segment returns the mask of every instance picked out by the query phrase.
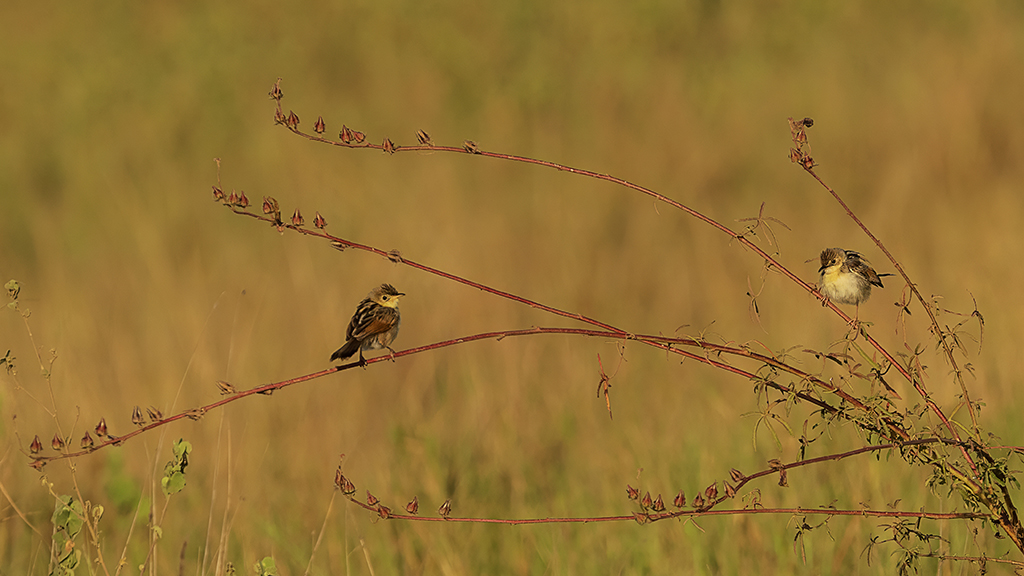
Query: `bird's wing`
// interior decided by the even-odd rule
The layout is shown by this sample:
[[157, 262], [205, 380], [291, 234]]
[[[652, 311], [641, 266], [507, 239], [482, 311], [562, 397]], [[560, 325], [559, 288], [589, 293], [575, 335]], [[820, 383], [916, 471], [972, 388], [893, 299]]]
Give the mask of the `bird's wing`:
[[346, 331], [346, 340], [352, 340], [355, 334], [360, 331], [360, 327], [366, 325], [370, 320], [374, 308], [378, 305], [368, 298], [361, 301], [351, 319]]
[[872, 285], [880, 287], [884, 287], [878, 274], [868, 265], [862, 259], [858, 259], [852, 262], [850, 267], [853, 272], [868, 280], [868, 282]]
[[371, 310], [367, 310], [362, 314], [357, 313], [349, 327], [347, 337], [349, 339], [363, 340], [375, 335], [387, 332], [393, 328], [398, 322], [399, 314], [395, 309], [382, 306], [376, 306]]

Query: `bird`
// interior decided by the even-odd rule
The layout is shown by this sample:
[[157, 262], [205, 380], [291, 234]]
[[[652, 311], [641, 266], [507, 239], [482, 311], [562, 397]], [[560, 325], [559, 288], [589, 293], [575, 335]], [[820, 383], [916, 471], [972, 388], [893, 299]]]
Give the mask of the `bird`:
[[393, 357], [395, 352], [390, 346], [397, 336], [402, 321], [398, 307], [399, 299], [406, 294], [398, 292], [391, 284], [384, 283], [373, 289], [359, 304], [347, 327], [345, 344], [331, 355], [331, 361], [346, 359], [359, 352], [359, 365], [365, 366], [366, 362], [362, 351], [387, 348]]
[[829, 248], [822, 251], [820, 255], [820, 275], [819, 290], [827, 299], [838, 303], [856, 305], [866, 301], [870, 296], [872, 286], [883, 287], [880, 277], [861, 254], [855, 251], [838, 248]]

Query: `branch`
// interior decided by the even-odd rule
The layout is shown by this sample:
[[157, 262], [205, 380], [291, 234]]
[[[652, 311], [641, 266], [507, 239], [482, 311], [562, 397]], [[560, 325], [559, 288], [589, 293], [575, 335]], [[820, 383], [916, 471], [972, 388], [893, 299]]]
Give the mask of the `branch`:
[[[256, 394], [269, 395], [280, 389], [358, 367], [358, 361], [277, 382], [265, 384], [238, 392], [233, 385], [222, 381], [217, 383], [226, 397], [212, 403], [165, 417], [159, 414], [151, 414], [151, 422], [129, 433], [119, 436], [107, 434], [105, 423], [102, 435], [97, 431], [98, 441], [76, 452], [69, 451], [53, 456], [31, 455], [33, 467], [38, 469], [51, 461], [87, 455], [109, 446], [117, 446], [130, 439], [146, 432], [185, 418], [198, 420], [212, 410]], [[550, 328], [536, 327], [528, 329], [486, 332], [437, 342], [414, 348], [394, 352], [393, 359], [466, 343], [488, 339], [500, 340], [507, 337], [547, 334], [566, 334], [619, 339], [625, 337], [622, 331], [603, 331], [567, 328]], [[632, 339], [751, 379], [757, 378], [756, 374], [706, 357], [673, 347], [673, 345], [685, 345], [703, 347], [726, 353], [773, 362], [781, 366], [788, 366], [767, 357], [742, 349], [710, 344], [687, 338], [671, 338], [659, 336], [632, 335]], [[843, 415], [840, 410], [815, 397], [803, 392], [795, 392], [796, 396], [832, 414]], [[367, 366], [392, 359], [392, 354], [365, 360]], [[765, 384], [781, 392], [788, 393], [793, 391], [784, 386], [770, 381]], [[892, 430], [906, 436], [905, 432], [891, 423]], [[870, 409], [854, 398], [855, 402], [866, 411]], [[796, 374], [804, 374], [793, 368], [788, 368]], [[885, 431], [873, 430], [883, 436]], [[802, 375], [808, 379], [816, 379], [809, 375]], [[847, 394], [838, 389], [837, 394]]]
[[[386, 519], [434, 522], [452, 522], [517, 525], [536, 524], [613, 522], [628, 521], [635, 521], [641, 524], [682, 517], [728, 516], [771, 514], [785, 514], [909, 518], [944, 520], [967, 519], [986, 519], [991, 517], [987, 514], [966, 512], [962, 513], [941, 513], [906, 511], [882, 510], [807, 509], [802, 508], [758, 508], [754, 509], [719, 510], [702, 510], [655, 513], [638, 513], [627, 515], [584, 517], [558, 517], [518, 519], [456, 517], [426, 517], [386, 512]], [[371, 506], [350, 497], [350, 501], [367, 510], [380, 514], [380, 506]]]
[[[899, 444], [890, 444], [866, 446], [859, 449], [786, 464], [771, 462], [769, 468], [745, 477], [739, 471], [733, 470], [733, 478], [739, 480], [735, 488], [727, 484], [726, 494], [705, 504], [694, 502], [694, 510], [684, 511], [685, 499], [680, 495], [675, 502], [676, 511], [665, 511], [665, 507], [651, 506], [649, 492], [641, 504], [641, 510], [630, 515], [517, 519], [454, 517], [449, 516], [451, 508], [449, 499], [439, 510], [441, 517], [420, 517], [415, 514], [419, 508], [416, 497], [405, 507], [410, 514], [396, 514], [368, 491], [365, 502], [355, 499], [356, 487], [342, 472], [340, 464], [335, 475], [335, 485], [352, 503], [385, 519], [439, 522], [440, 521], [515, 525], [532, 524], [609, 522], [633, 520], [641, 524], [675, 518], [688, 517], [756, 514], [788, 514], [906, 518], [946, 520], [959, 519], [992, 519], [990, 514], [972, 512], [954, 513], [917, 512], [889, 510], [843, 510], [825, 507], [815, 509], [795, 508], [765, 508], [756, 502], [742, 509], [722, 510], [713, 510], [714, 506], [735, 497], [738, 489], [753, 480], [768, 475], [778, 473], [784, 477], [785, 470], [814, 464], [839, 460], [862, 454], [909, 446], [944, 442], [940, 439], [930, 438]], [[631, 487], [626, 487], [630, 500], [638, 500], [639, 491]]]
[[[637, 335], [581, 314], [559, 309], [455, 275], [403, 257], [397, 250], [387, 251], [334, 236], [325, 232], [326, 222], [318, 213], [315, 222], [320, 230], [311, 230], [304, 227], [301, 215], [293, 216], [293, 224], [283, 223], [276, 200], [268, 197], [264, 202], [264, 211], [270, 215], [262, 216], [247, 210], [248, 202], [232, 204], [217, 185], [214, 193], [216, 199], [220, 200], [236, 214], [250, 217], [270, 224], [280, 231], [287, 229], [306, 235], [328, 240], [336, 249], [352, 248], [369, 252], [387, 258], [393, 262], [411, 267], [446, 279], [562, 317], [580, 321], [608, 331], [608, 333], [564, 332], [606, 336], [619, 339], [632, 340], [689, 358], [747, 378], [757, 378], [753, 374], [707, 357], [672, 348], [673, 343], [699, 347], [712, 352], [723, 353], [751, 358], [792, 374], [839, 397], [854, 407], [867, 413], [875, 412], [860, 400], [831, 383], [788, 365], [772, 357], [755, 353], [747, 349], [712, 344], [697, 338], [672, 338], [648, 335]], [[881, 419], [890, 432], [877, 429], [871, 429], [888, 440], [909, 439], [909, 434], [898, 425], [893, 417], [882, 414]], [[512, 331], [489, 333], [477, 336], [512, 335]], [[789, 391], [774, 383], [769, 384], [784, 393]], [[445, 342], [428, 346], [443, 347]], [[829, 408], [832, 413], [838, 412], [835, 408]]]
[[[943, 337], [931, 307], [926, 304], [916, 285], [898, 262], [880, 241], [855, 214], [837, 193], [822, 180], [813, 170], [815, 163], [809, 152], [809, 147], [806, 131], [814, 122], [810, 119], [796, 121], [789, 119], [794, 148], [790, 150], [790, 159], [799, 165], [825, 188], [842, 207], [850, 217], [887, 257], [900, 274], [926, 311], [930, 319], [933, 333], [937, 336], [953, 366], [956, 377], [968, 406], [976, 438], [980, 438], [975, 412], [959, 368], [951, 350]], [[960, 435], [944, 413], [931, 398], [921, 381], [906, 374], [908, 380], [926, 403], [929, 408], [942, 422], [953, 438], [960, 442]], [[960, 474], [961, 479], [981, 498], [985, 497], [975, 479], [979, 477], [977, 465], [965, 447], [961, 444], [960, 449], [973, 474], [973, 479]], [[1012, 508], [1012, 501], [1006, 503]], [[1024, 542], [1018, 542], [1021, 547]]]
[[[269, 94], [276, 102], [275, 121], [297, 135], [312, 141], [339, 147], [354, 149], [379, 150], [390, 154], [421, 151], [444, 152], [475, 155], [551, 168], [556, 170], [609, 182], [646, 195], [684, 212], [730, 237], [759, 255], [769, 267], [773, 268], [816, 298], [838, 315], [848, 324], [853, 324], [853, 319], [820, 293], [815, 287], [807, 283], [746, 237], [698, 211], [650, 189], [617, 177], [553, 162], [516, 155], [484, 151], [471, 141], [467, 141], [460, 147], [435, 145], [423, 131], [418, 134], [420, 146], [398, 146], [386, 137], [379, 146], [366, 142], [364, 133], [354, 132], [344, 125], [337, 141], [322, 137], [325, 128], [322, 118], [318, 118], [314, 128], [316, 135], [299, 130], [300, 118], [292, 112], [285, 116], [281, 105], [282, 95], [279, 78]], [[862, 328], [861, 335], [909, 381], [913, 381], [911, 374], [895, 360], [893, 356]]]

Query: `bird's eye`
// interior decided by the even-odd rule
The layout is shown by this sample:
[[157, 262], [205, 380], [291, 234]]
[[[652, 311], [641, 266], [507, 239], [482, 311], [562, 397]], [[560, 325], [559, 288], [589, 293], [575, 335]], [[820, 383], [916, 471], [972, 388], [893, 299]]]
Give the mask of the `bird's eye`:
[[385, 301], [389, 300], [389, 296], [385, 295], [383, 295], [382, 298], [383, 301]]

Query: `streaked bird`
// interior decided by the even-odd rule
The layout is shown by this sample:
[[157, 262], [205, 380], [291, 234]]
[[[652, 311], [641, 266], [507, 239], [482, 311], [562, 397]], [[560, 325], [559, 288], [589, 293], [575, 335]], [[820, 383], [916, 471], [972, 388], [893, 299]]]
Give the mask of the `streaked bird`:
[[829, 248], [822, 251], [820, 255], [820, 272], [819, 290], [826, 298], [837, 303], [857, 305], [868, 300], [870, 296], [872, 286], [883, 287], [880, 277], [859, 252], [837, 248]]
[[347, 359], [358, 352], [360, 365], [366, 364], [362, 351], [386, 348], [394, 355], [394, 351], [390, 346], [398, 334], [401, 322], [401, 317], [398, 308], [399, 299], [406, 294], [398, 292], [391, 284], [383, 284], [373, 289], [359, 304], [347, 328], [345, 345], [332, 354], [331, 361]]

